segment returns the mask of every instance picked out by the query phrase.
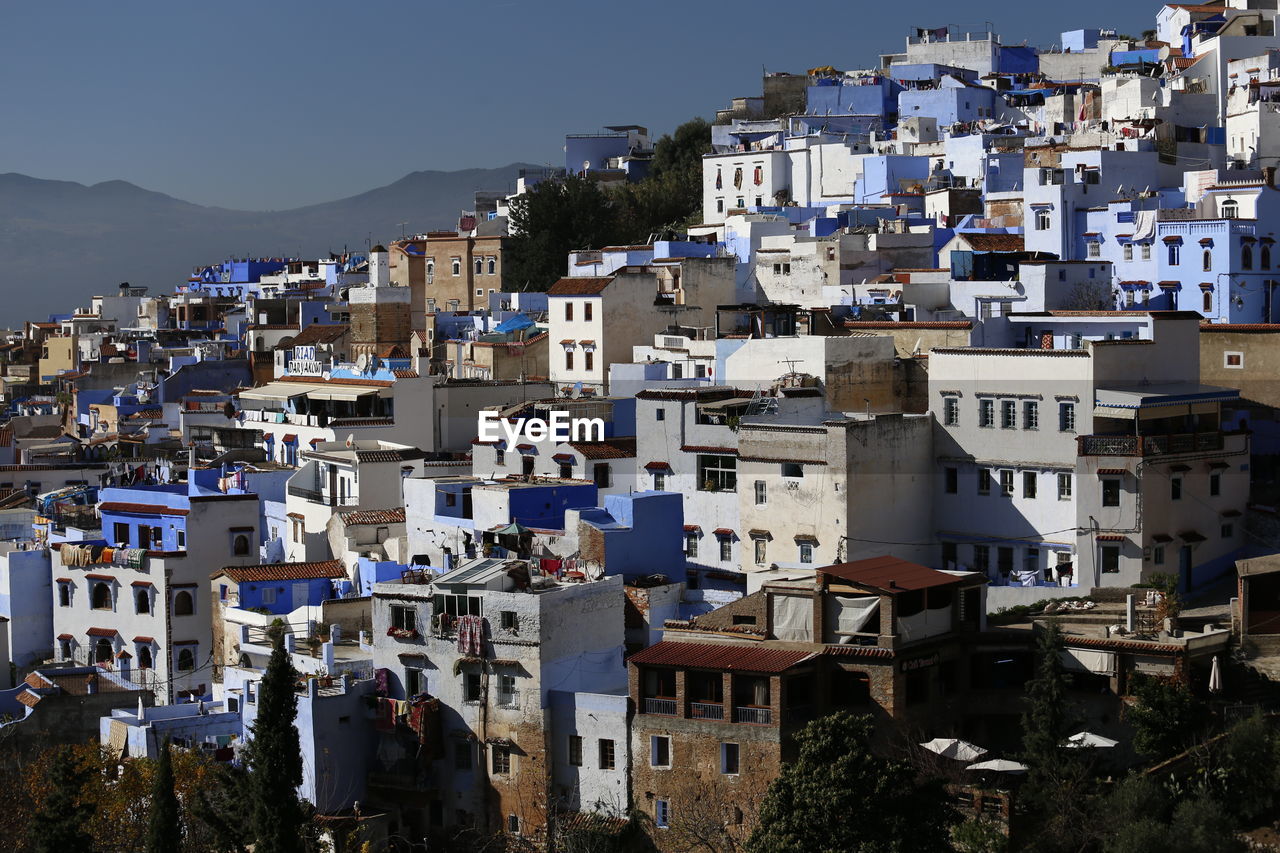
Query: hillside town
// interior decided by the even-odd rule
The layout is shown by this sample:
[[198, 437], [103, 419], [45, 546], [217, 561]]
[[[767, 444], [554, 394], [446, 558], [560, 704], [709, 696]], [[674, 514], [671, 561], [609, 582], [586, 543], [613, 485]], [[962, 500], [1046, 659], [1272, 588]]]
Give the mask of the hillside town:
[[[765, 71], [759, 94], [725, 94], [691, 160], [692, 214], [629, 244], [555, 244], [553, 276], [530, 276], [535, 238], [553, 231], [533, 202], [576, 186], [607, 199], [659, 191], [677, 141], [631, 123], [564, 137], [564, 166], [525, 171], [512, 191], [479, 192], [451, 229], [379, 236], [329, 257], [194, 257], [167, 292], [113, 282], [88, 304], [13, 325], [0, 339], [0, 659], [0, 753], [12, 765], [69, 745], [96, 744], [116, 767], [177, 752], [243, 772], [270, 702], [272, 661], [288, 667], [301, 772], [297, 793], [325, 850], [784, 850], [767, 797], [812, 749], [804, 733], [842, 711], [864, 719], [869, 753], [936, 779], [954, 824], [989, 829], [1004, 847], [980, 847], [952, 828], [946, 850], [1044, 849], [1031, 836], [1077, 831], [1028, 814], [1051, 769], [1035, 766], [1032, 702], [1055, 703], [1065, 729], [1047, 749], [1090, 756], [1092, 779], [1137, 774], [1174, 787], [1201, 772], [1198, 741], [1151, 746], [1150, 717], [1159, 701], [1198, 707], [1216, 739], [1280, 708], [1280, 315], [1280, 34], [1275, 0], [1156, 6], [1148, 32], [1079, 28], [1040, 48], [995, 28], [922, 27], [855, 67]], [[1236, 834], [1280, 819], [1275, 803], [1238, 817]]]

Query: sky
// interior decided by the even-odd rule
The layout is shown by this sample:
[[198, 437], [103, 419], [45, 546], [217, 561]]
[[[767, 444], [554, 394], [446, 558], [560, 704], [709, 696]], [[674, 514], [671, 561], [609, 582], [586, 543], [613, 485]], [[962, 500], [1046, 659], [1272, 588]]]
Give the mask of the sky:
[[618, 124], [641, 124], [657, 135], [698, 114], [710, 118], [733, 97], [759, 94], [761, 71], [797, 71], [828, 64], [844, 69], [875, 67], [880, 54], [901, 51], [909, 28], [948, 25], [981, 31], [990, 20], [1005, 44], [1051, 45], [1063, 30], [1105, 26], [1136, 35], [1152, 26], [1160, 3], [1077, 0], [1071, 3], [919, 0], [892, 3], [845, 0], [822, 4], [756, 0], [619, 3], [572, 0], [368, 0], [358, 3], [323, 0], [221, 0], [212, 3], [62, 1], [6, 4], [0, 36], [0, 171], [89, 184], [119, 179], [200, 204], [255, 210], [284, 209], [341, 198], [389, 183], [414, 170], [498, 167], [515, 161], [563, 165], [563, 136]]

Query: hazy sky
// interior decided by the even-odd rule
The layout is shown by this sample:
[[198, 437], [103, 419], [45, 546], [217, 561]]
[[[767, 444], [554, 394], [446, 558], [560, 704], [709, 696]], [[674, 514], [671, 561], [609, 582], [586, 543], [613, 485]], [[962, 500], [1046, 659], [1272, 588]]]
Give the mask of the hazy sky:
[[710, 116], [732, 97], [759, 93], [761, 69], [794, 71], [825, 64], [846, 68], [875, 66], [878, 53], [900, 51], [909, 27], [954, 24], [978, 30], [990, 19], [1006, 43], [1053, 44], [1062, 30], [1104, 26], [1135, 34], [1153, 26], [1158, 3], [1077, 0], [1067, 3], [1003, 0], [799, 3], [757, 0], [623, 3], [576, 0], [440, 0], [350, 2], [275, 0], [155, 3], [50, 0], [4, 4], [0, 41], [0, 171], [90, 183], [118, 178], [197, 203], [249, 209], [286, 208], [339, 198], [383, 185], [415, 170], [498, 166], [515, 161], [562, 163], [563, 135], [631, 122], [663, 133], [693, 115]]

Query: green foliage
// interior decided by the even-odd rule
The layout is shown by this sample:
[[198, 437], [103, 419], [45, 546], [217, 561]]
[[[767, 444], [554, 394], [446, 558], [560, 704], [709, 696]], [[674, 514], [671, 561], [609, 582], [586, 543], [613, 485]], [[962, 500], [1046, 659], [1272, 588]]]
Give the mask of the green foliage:
[[1053, 794], [1039, 789], [1052, 788], [1052, 775], [1067, 756], [1063, 745], [1073, 721], [1068, 708], [1067, 682], [1061, 663], [1062, 638], [1059, 626], [1051, 622], [1037, 639], [1036, 675], [1026, 686], [1029, 707], [1023, 718], [1023, 756], [1029, 767], [1028, 786], [1034, 793]]
[[1010, 849], [1009, 839], [994, 821], [981, 818], [971, 818], [953, 827], [952, 833], [952, 845], [958, 853], [1007, 853]]
[[304, 780], [299, 736], [294, 723], [297, 711], [294, 689], [296, 674], [281, 642], [276, 642], [258, 693], [258, 715], [251, 727], [253, 737], [247, 746], [248, 790], [251, 804], [249, 819], [255, 841], [254, 853], [302, 853], [306, 848], [301, 832], [308, 819], [295, 790]]
[[1235, 834], [1229, 810], [1212, 797], [1200, 796], [1174, 803], [1165, 791], [1145, 776], [1134, 776], [1120, 782], [1101, 803], [1101, 819], [1095, 824], [1099, 829], [1099, 845], [1103, 853], [1228, 853], [1243, 849]]
[[1242, 825], [1250, 826], [1274, 820], [1280, 789], [1280, 740], [1269, 728], [1265, 718], [1254, 716], [1237, 724], [1224, 735], [1196, 751], [1200, 766], [1199, 779], [1188, 786], [1190, 795], [1211, 798], [1223, 804], [1227, 812]]
[[747, 844], [749, 853], [906, 853], [910, 851], [941, 851], [949, 849], [949, 824], [955, 819], [938, 784], [916, 785], [912, 769], [903, 762], [878, 757], [871, 752], [872, 725], [870, 718], [842, 712], [812, 722], [796, 736], [797, 756], [771, 785], [759, 811], [760, 822]]
[[1203, 733], [1208, 720], [1208, 709], [1179, 681], [1148, 677], [1138, 677], [1132, 691], [1138, 702], [1128, 709], [1127, 719], [1134, 729], [1134, 746], [1137, 751], [1153, 759], [1167, 758], [1192, 746]]
[[253, 842], [252, 829], [242, 818], [252, 810], [247, 774], [243, 769], [228, 765], [218, 764], [215, 768], [208, 784], [202, 786], [188, 802], [191, 812], [199, 821], [210, 840], [209, 849], [224, 853], [244, 853]]
[[167, 853], [180, 849], [182, 841], [179, 804], [175, 789], [175, 781], [169, 742], [167, 737], [162, 745], [152, 782], [146, 846], [147, 853]]
[[93, 804], [82, 797], [83, 785], [75, 754], [71, 747], [64, 746], [59, 749], [53, 760], [48, 779], [49, 791], [43, 803], [33, 816], [28, 829], [28, 843], [33, 853], [69, 853], [73, 851], [87, 851], [93, 848], [93, 838], [85, 831], [95, 810]]

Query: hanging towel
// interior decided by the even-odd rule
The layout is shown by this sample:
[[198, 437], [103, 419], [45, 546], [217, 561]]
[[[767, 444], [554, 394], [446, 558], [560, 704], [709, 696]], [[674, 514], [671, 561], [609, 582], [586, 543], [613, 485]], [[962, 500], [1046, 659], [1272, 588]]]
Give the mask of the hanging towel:
[[384, 697], [379, 697], [374, 726], [376, 731], [383, 732], [393, 732], [395, 728], [394, 707], [393, 701]]

